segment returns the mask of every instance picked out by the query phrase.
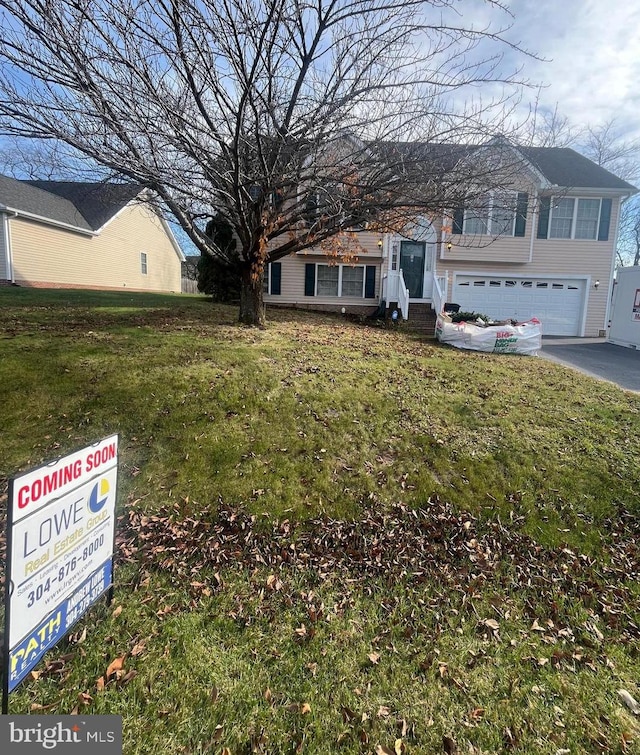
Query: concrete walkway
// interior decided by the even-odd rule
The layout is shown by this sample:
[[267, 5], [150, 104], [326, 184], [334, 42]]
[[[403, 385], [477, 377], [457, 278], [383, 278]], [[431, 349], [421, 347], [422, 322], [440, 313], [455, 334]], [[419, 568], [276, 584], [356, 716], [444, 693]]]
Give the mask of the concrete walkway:
[[542, 339], [542, 349], [539, 353], [540, 357], [555, 361], [578, 370], [593, 377], [612, 382], [627, 390], [640, 392], [640, 351], [612, 344], [601, 338], [569, 338], [548, 336]]

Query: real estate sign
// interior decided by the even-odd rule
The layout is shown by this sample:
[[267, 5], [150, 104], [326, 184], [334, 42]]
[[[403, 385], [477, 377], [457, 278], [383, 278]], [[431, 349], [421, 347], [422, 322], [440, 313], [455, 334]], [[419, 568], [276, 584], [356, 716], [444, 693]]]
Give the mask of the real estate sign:
[[115, 520], [118, 436], [116, 435], [52, 463], [11, 480], [9, 491], [5, 612], [5, 698], [27, 675], [46, 652], [65, 636], [71, 627], [112, 585], [112, 568]]

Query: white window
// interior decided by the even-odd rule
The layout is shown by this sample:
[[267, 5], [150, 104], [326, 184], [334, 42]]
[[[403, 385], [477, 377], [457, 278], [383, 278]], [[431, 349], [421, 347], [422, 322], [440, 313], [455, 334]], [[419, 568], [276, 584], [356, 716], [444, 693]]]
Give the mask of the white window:
[[578, 239], [596, 239], [598, 234], [598, 227], [600, 212], [600, 199], [578, 199], [575, 230], [574, 237]]
[[269, 263], [264, 267], [263, 274], [263, 294], [270, 294], [270, 281], [271, 263]]
[[341, 296], [356, 297], [363, 297], [364, 293], [364, 267], [356, 267], [342, 266]]
[[316, 296], [338, 296], [339, 284], [339, 266], [317, 265]]
[[342, 264], [332, 265], [316, 264], [316, 296], [330, 296], [364, 298], [365, 294], [365, 267]]
[[487, 196], [477, 200], [476, 207], [465, 209], [464, 218], [463, 233], [470, 235], [484, 235], [489, 233], [490, 198]]
[[596, 240], [598, 236], [598, 230], [601, 206], [601, 198], [582, 198], [564, 197], [552, 200], [550, 213], [549, 238], [572, 239], [585, 239]]
[[507, 192], [493, 192], [477, 199], [475, 207], [465, 209], [464, 216], [463, 233], [470, 235], [487, 235], [498, 236], [505, 235], [514, 236], [517, 198], [516, 192]]
[[398, 267], [399, 251], [400, 245], [398, 241], [393, 241], [392, 245], [391, 266], [392, 271], [397, 271]]
[[517, 198], [516, 192], [497, 192], [493, 195], [491, 207], [491, 234], [495, 236], [502, 235], [513, 236], [515, 231], [515, 225]]
[[147, 275], [148, 271], [148, 268], [147, 253], [141, 252], [140, 254], [140, 258], [141, 274], [146, 275]]

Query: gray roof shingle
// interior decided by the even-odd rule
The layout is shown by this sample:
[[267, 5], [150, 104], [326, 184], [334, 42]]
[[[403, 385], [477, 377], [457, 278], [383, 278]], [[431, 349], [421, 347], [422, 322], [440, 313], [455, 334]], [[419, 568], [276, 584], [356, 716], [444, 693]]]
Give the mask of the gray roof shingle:
[[76, 227], [88, 231], [93, 230], [77, 207], [70, 200], [24, 182], [5, 176], [0, 175], [0, 205], [13, 209]]
[[516, 147], [545, 177], [552, 184], [563, 187], [615, 189], [637, 192], [636, 188], [572, 149], [568, 148], [522, 147]]
[[110, 183], [68, 182], [48, 181], [26, 181], [29, 185], [48, 192], [72, 203], [77, 209], [92, 229], [97, 230], [101, 227], [131, 201], [137, 197], [144, 188], [139, 184], [125, 183], [120, 184]]
[[0, 175], [0, 205], [19, 211], [88, 231], [97, 231], [125, 206], [139, 195], [143, 187], [136, 184], [42, 181], [22, 181]]
[[[580, 188], [611, 189], [635, 193], [638, 189], [574, 150], [569, 148], [543, 147], [528, 147], [513, 145], [513, 147], [543, 175], [551, 185], [567, 188]], [[474, 151], [484, 149], [487, 145], [470, 145], [404, 142], [386, 143], [381, 146], [382, 152], [388, 160], [403, 159], [423, 162], [436, 174], [451, 170], [462, 160], [471, 156]], [[498, 148], [512, 147], [508, 142], [499, 140], [493, 143]]]

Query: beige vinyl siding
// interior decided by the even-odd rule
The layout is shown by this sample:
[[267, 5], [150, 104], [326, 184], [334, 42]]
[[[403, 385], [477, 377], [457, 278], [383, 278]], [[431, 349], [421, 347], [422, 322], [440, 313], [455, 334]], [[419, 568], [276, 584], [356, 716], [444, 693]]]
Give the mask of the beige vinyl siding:
[[280, 260], [281, 264], [281, 295], [265, 295], [265, 302], [276, 304], [288, 304], [303, 307], [322, 305], [338, 309], [342, 307], [364, 307], [371, 308], [377, 306], [380, 293], [381, 275], [381, 258], [367, 259], [361, 256], [357, 265], [376, 265], [375, 298], [320, 296], [305, 296], [305, 264], [310, 263], [328, 264], [329, 260], [326, 256], [314, 254], [292, 254]]
[[7, 261], [8, 243], [6, 238], [7, 226], [7, 222], [6, 215], [0, 213], [0, 282], [9, 280], [9, 273]]
[[305, 296], [305, 264], [310, 263], [329, 264], [330, 258], [320, 250], [313, 248], [294, 253], [281, 259], [281, 295], [264, 295], [265, 303], [284, 304], [302, 307], [321, 307], [325, 309], [333, 309], [361, 307], [372, 308], [377, 306], [380, 294], [381, 281], [382, 249], [377, 244], [382, 238], [382, 234], [368, 231], [362, 231], [355, 234], [357, 245], [357, 260], [354, 264], [363, 266], [376, 265], [375, 298], [355, 297], [333, 297]]
[[[453, 277], [455, 273], [482, 273], [506, 276], [556, 277], [560, 278], [589, 277], [586, 289], [586, 315], [584, 336], [595, 337], [604, 329], [608, 292], [608, 286], [614, 250], [620, 203], [619, 198], [613, 198], [608, 241], [573, 240], [569, 239], [537, 239], [537, 218], [535, 223], [532, 256], [532, 262], [520, 265], [508, 265], [490, 260], [483, 253], [483, 259], [474, 261], [454, 261], [448, 258], [437, 262], [437, 271], [440, 276], [448, 272], [447, 300], [451, 301]], [[528, 221], [526, 230], [529, 235], [534, 224]], [[597, 290], [592, 284], [597, 280], [601, 282]]]
[[[379, 258], [383, 250], [377, 244], [383, 238], [383, 234], [369, 231], [354, 232], [354, 250], [356, 250], [359, 261], [366, 264], [366, 260], [373, 258]], [[311, 248], [295, 253], [299, 256], [318, 255], [324, 256], [324, 250]], [[327, 245], [330, 253], [331, 249], [332, 240], [328, 239]]]
[[[497, 262], [519, 264], [528, 263], [530, 256], [531, 234], [536, 233], [537, 219], [536, 205], [537, 201], [536, 187], [532, 185], [524, 185], [513, 189], [514, 195], [520, 192], [526, 192], [528, 196], [528, 203], [525, 230], [525, 235], [521, 237], [506, 235], [495, 238], [489, 235], [447, 234], [447, 240], [453, 245], [449, 251], [445, 245], [441, 252], [441, 260], [466, 261], [475, 262], [479, 260], [485, 260], [489, 262]], [[451, 227], [453, 221], [448, 222]]]
[[493, 239], [489, 236], [452, 235], [449, 239], [453, 245], [450, 250], [445, 247], [442, 254], [442, 259], [448, 261], [467, 261], [474, 262], [480, 259], [490, 262], [517, 264], [527, 263], [529, 259], [532, 227], [531, 217], [529, 214], [524, 237], [505, 236]]
[[[10, 220], [15, 281], [22, 285], [82, 286], [102, 288], [181, 292], [181, 261], [159, 218], [151, 209], [139, 204], [130, 204], [114, 217], [96, 236], [91, 237], [18, 217]], [[141, 274], [140, 252], [147, 253], [148, 275]]]

